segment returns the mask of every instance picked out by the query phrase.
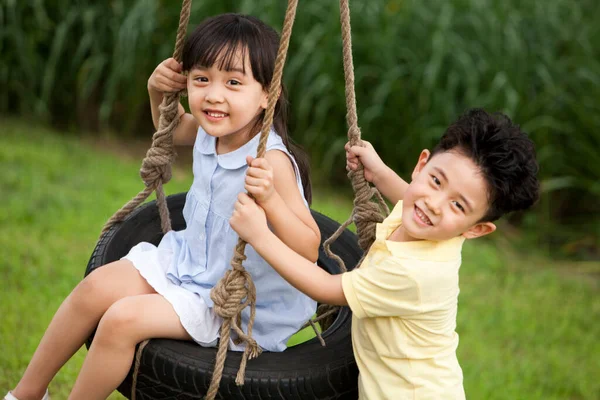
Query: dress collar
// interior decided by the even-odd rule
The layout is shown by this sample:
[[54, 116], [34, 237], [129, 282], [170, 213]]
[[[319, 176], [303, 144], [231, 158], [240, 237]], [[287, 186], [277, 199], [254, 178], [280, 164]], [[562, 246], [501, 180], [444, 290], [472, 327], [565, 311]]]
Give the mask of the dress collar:
[[[256, 156], [258, 145], [260, 138], [260, 133], [256, 135], [249, 141], [236, 150], [220, 155], [216, 153], [216, 144], [217, 142], [215, 137], [207, 134], [200, 126], [197, 133], [200, 137], [197, 146], [201, 154], [208, 155], [215, 155], [217, 158], [217, 162], [222, 168], [232, 170], [238, 169], [247, 166], [246, 159], [246, 155], [251, 155]], [[278, 136], [272, 133], [276, 133], [271, 129], [267, 142], [268, 147]]]

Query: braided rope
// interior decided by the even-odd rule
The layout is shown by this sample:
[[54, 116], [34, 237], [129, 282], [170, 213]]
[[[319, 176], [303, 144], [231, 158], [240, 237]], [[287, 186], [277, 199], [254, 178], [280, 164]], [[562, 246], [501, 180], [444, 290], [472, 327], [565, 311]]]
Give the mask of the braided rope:
[[[250, 274], [244, 269], [243, 265], [246, 242], [240, 238], [235, 249], [235, 253], [231, 263], [232, 267], [211, 291], [211, 298], [215, 304], [215, 312], [223, 318], [220, 334], [220, 341], [217, 353], [214, 371], [206, 399], [213, 400], [217, 393], [223, 370], [230, 338], [230, 328], [234, 329], [238, 336], [236, 343], [247, 343], [236, 379], [236, 384], [243, 386], [247, 361], [258, 356], [262, 351], [256, 342], [251, 336], [255, 316], [256, 300], [256, 290]], [[282, 76], [297, 8], [297, 0], [289, 0], [286, 12], [278, 51], [275, 63], [274, 74], [270, 86], [268, 97], [268, 103], [263, 122], [257, 153], [257, 157], [263, 157], [266, 150], [266, 144], [273, 121], [275, 108], [280, 92]], [[250, 306], [250, 314], [246, 335], [241, 328], [241, 312], [246, 306]]]
[[[322, 244], [327, 256], [335, 261], [343, 272], [348, 271], [342, 259], [331, 251], [331, 245], [351, 223], [355, 223], [357, 230], [359, 247], [363, 250], [363, 256], [356, 265], [359, 267], [375, 239], [376, 231], [376, 224], [382, 222], [385, 215], [389, 215], [389, 209], [380, 193], [376, 188], [371, 186], [364, 176], [364, 169], [361, 163], [356, 171], [350, 170], [348, 174], [355, 195], [354, 206], [351, 216]], [[349, 0], [340, 0], [340, 14], [343, 48], [343, 60], [347, 113], [348, 135], [350, 146], [362, 145], [361, 134], [358, 122], [356, 107], [355, 84], [352, 50]], [[329, 317], [340, 308], [328, 305], [322, 305], [322, 313], [318, 319]]]
[[[171, 178], [171, 166], [175, 156], [173, 144], [173, 133], [179, 124], [178, 109], [181, 92], [165, 94], [159, 108], [160, 115], [158, 128], [152, 139], [152, 144], [142, 163], [140, 174], [146, 186], [143, 190], [112, 216], [103, 228], [102, 233], [108, 231], [114, 224], [123, 220], [155, 190], [161, 223], [163, 234], [171, 230], [170, 216], [163, 187]], [[173, 57], [177, 62], [181, 61], [182, 53], [191, 10], [191, 0], [183, 0]], [[132, 400], [136, 400], [137, 379], [141, 362], [142, 352], [150, 340], [145, 340], [138, 348], [135, 359], [131, 395]]]
[[[355, 194], [354, 209], [349, 219], [336, 230], [333, 235], [324, 242], [324, 249], [327, 255], [335, 260], [343, 272], [347, 270], [340, 257], [333, 255], [330, 248], [331, 244], [336, 240], [350, 223], [355, 222], [359, 239], [359, 246], [366, 253], [375, 239], [375, 232], [376, 224], [382, 222], [385, 214], [389, 214], [389, 210], [379, 191], [366, 181], [363, 171], [363, 166], [359, 164], [359, 169], [348, 173]], [[349, 0], [340, 0], [340, 14], [343, 48], [343, 60], [345, 83], [348, 131], [348, 137], [351, 146], [362, 144], [356, 108], [356, 101], [354, 85], [354, 74], [352, 50]], [[375, 197], [375, 202], [371, 200]]]

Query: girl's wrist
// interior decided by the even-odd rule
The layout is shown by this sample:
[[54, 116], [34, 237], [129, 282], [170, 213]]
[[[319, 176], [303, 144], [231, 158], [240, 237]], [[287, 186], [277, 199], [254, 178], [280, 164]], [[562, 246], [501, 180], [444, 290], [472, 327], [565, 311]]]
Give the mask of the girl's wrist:
[[249, 242], [254, 249], [262, 256], [266, 250], [267, 252], [269, 243], [272, 242], [272, 236], [274, 236], [273, 232], [271, 232], [265, 224], [265, 229], [260, 229], [254, 234]]
[[277, 191], [274, 191], [272, 195], [270, 196], [265, 200], [257, 203], [267, 214], [272, 210], [277, 208], [280, 205], [278, 204], [281, 199]]

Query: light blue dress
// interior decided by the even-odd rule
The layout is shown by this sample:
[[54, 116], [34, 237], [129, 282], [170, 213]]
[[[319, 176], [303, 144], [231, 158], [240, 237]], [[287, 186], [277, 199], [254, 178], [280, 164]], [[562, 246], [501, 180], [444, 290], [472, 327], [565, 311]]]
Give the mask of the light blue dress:
[[[172, 304], [184, 327], [196, 342], [206, 346], [215, 345], [221, 320], [214, 314], [210, 291], [230, 268], [230, 263], [239, 237], [228, 223], [238, 194], [245, 191], [244, 182], [247, 168], [246, 155], [256, 156], [260, 134], [235, 151], [220, 155], [216, 154], [216, 139], [200, 128], [193, 148], [193, 183], [188, 193], [183, 213], [187, 226], [185, 230], [166, 233], [158, 247], [143, 242], [133, 248], [125, 258], [130, 260], [151, 285]], [[285, 351], [287, 341], [315, 312], [317, 303], [294, 288], [261, 258], [251, 246], [247, 244], [245, 253], [248, 259], [242, 263], [252, 277], [256, 287], [257, 301], [253, 336], [262, 348], [269, 351]], [[267, 143], [267, 151], [278, 150], [288, 155], [295, 169], [298, 188], [302, 195], [303, 190], [296, 162], [286, 148], [280, 136], [271, 130]], [[242, 313], [242, 324], [245, 332], [249, 315], [249, 307]], [[244, 348], [231, 343], [230, 347], [236, 351]]]

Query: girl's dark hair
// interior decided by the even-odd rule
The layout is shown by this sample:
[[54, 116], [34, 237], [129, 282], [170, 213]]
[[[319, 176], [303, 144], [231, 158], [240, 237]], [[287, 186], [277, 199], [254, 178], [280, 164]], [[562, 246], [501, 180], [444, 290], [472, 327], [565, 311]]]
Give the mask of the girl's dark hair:
[[438, 153], [450, 151], [455, 151], [471, 159], [480, 169], [487, 184], [489, 204], [488, 211], [481, 221], [493, 221], [510, 212], [529, 208], [536, 202], [539, 196], [538, 166], [534, 144], [524, 132], [505, 115], [500, 113], [490, 114], [481, 109], [471, 109], [449, 126], [437, 145], [432, 152], [431, 157]]
[[[199, 66], [210, 68], [218, 61], [218, 69], [228, 70], [232, 69], [236, 61], [237, 52], [241, 51], [242, 60], [248, 55], [253, 76], [262, 86], [264, 90], [268, 91], [274, 72], [274, 66], [279, 44], [279, 36], [275, 30], [257, 18], [252, 16], [229, 13], [211, 17], [205, 20], [190, 34], [185, 43], [182, 56], [183, 70], [188, 71]], [[296, 160], [306, 199], [310, 205], [312, 198], [309, 164], [307, 154], [290, 138], [287, 125], [288, 122], [286, 92], [282, 82], [281, 94], [276, 104], [273, 125], [288, 150]], [[264, 111], [251, 131], [253, 136], [261, 130]]]

